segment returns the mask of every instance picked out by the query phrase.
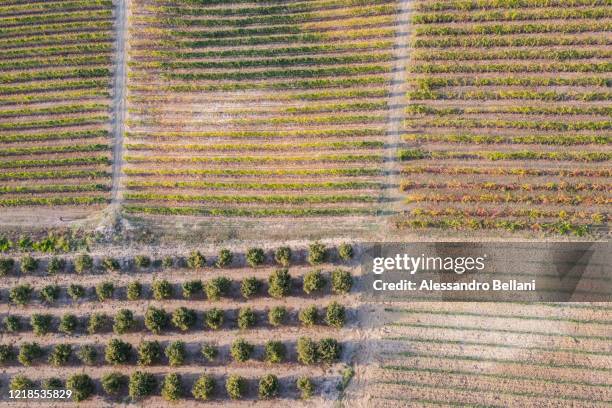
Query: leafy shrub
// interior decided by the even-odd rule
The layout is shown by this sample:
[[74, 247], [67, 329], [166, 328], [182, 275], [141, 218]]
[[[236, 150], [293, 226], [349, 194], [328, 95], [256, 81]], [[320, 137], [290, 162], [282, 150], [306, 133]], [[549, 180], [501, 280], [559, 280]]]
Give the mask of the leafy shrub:
[[352, 276], [351, 276], [350, 272], [337, 269], [332, 272], [331, 278], [332, 286], [332, 290], [334, 293], [341, 294], [348, 293], [351, 289], [353, 282]]
[[38, 336], [43, 336], [50, 332], [53, 318], [53, 316], [49, 314], [33, 314], [30, 319], [30, 323], [33, 329], [34, 334]]
[[107, 394], [113, 396], [118, 395], [121, 391], [127, 384], [128, 380], [127, 376], [118, 372], [112, 372], [104, 375], [101, 380], [102, 387]]
[[163, 382], [161, 394], [165, 401], [176, 401], [182, 397], [183, 391], [183, 387], [181, 377], [175, 373], [171, 373], [166, 375]]
[[341, 350], [341, 345], [334, 339], [330, 338], [326, 338], [319, 341], [317, 348], [317, 353], [319, 361], [325, 363], [332, 364], [340, 358]]
[[182, 341], [174, 341], [167, 346], [165, 350], [165, 354], [169, 361], [169, 366], [178, 366], [183, 365], [186, 357], [186, 344]]
[[93, 380], [86, 374], [74, 374], [67, 379], [66, 384], [67, 388], [73, 392], [72, 397], [75, 401], [79, 402], [84, 400], [88, 398], [93, 394], [95, 390], [95, 386]]
[[259, 384], [258, 394], [261, 399], [268, 399], [276, 397], [278, 393], [279, 384], [278, 379], [275, 375], [271, 374], [267, 374], [260, 379]]
[[226, 381], [226, 390], [231, 399], [240, 399], [245, 394], [247, 385], [246, 380], [242, 377], [238, 375], [230, 375]]
[[6, 316], [3, 323], [4, 323], [5, 330], [10, 333], [15, 333], [21, 330], [22, 326], [19, 317], [11, 315], [7, 316]]
[[215, 263], [218, 268], [222, 268], [231, 265], [231, 264], [233, 260], [233, 256], [232, 252], [228, 249], [221, 249], [218, 256], [216, 263]]
[[162, 267], [165, 269], [169, 269], [173, 268], [174, 264], [174, 258], [171, 256], [167, 256], [162, 259]]
[[318, 242], [314, 242], [309, 245], [308, 262], [312, 265], [318, 265], [326, 261], [327, 255], [327, 250], [324, 244]]
[[111, 324], [111, 318], [107, 314], [103, 313], [93, 313], [89, 318], [87, 330], [89, 334], [94, 334], [109, 331]]
[[277, 306], [275, 307], [271, 308], [268, 314], [268, 320], [270, 324], [271, 325], [276, 327], [277, 326], [281, 325], [285, 322], [287, 315], [287, 311], [285, 307], [281, 306]]
[[20, 346], [19, 353], [17, 358], [20, 363], [25, 366], [30, 366], [35, 360], [39, 359], [43, 356], [44, 352], [40, 345], [34, 342], [29, 343], [24, 343]]
[[38, 267], [38, 260], [28, 255], [25, 256], [20, 259], [20, 269], [22, 273], [31, 273], [36, 271]]
[[22, 235], [18, 241], [18, 248], [22, 251], [29, 251], [33, 249], [33, 243], [32, 239], [28, 236]]
[[135, 371], [130, 377], [128, 389], [129, 391], [129, 396], [134, 400], [140, 399], [148, 396], [152, 394], [155, 390], [157, 386], [157, 381], [153, 375], [154, 374], [139, 371]]
[[240, 338], [235, 340], [232, 344], [230, 349], [230, 353], [233, 359], [237, 362], [244, 362], [248, 360], [254, 350], [254, 346], [243, 339]]
[[206, 260], [204, 256], [198, 251], [192, 251], [188, 257], [187, 262], [188, 267], [191, 269], [203, 268], [206, 264]]
[[257, 319], [256, 315], [250, 307], [246, 307], [240, 309], [237, 322], [240, 329], [248, 329], [256, 325]]
[[34, 382], [27, 377], [21, 375], [17, 375], [10, 380], [9, 389], [13, 391], [21, 391], [35, 388]]
[[137, 255], [134, 259], [134, 261], [137, 267], [142, 269], [147, 268], [151, 265], [151, 260], [148, 256], [142, 255]]
[[0, 347], [0, 364], [5, 364], [10, 362], [14, 360], [16, 355], [15, 356], [15, 351], [12, 345], [8, 344], [1, 344]]
[[10, 250], [13, 247], [14, 243], [4, 236], [0, 236], [0, 252], [6, 252]]
[[297, 357], [299, 362], [306, 365], [311, 365], [316, 363], [318, 358], [317, 353], [317, 345], [312, 339], [305, 337], [300, 337], [297, 342]]
[[0, 276], [5, 276], [9, 274], [13, 271], [15, 264], [14, 259], [10, 258], [0, 258]]
[[157, 341], [142, 341], [138, 348], [138, 364], [144, 366], [148, 366], [156, 364], [160, 362], [162, 355], [162, 348], [161, 344]]
[[133, 281], [129, 283], [128, 283], [126, 291], [127, 297], [127, 299], [132, 301], [140, 299], [142, 295], [142, 285], [137, 281]]
[[183, 296], [185, 299], [189, 299], [202, 292], [203, 288], [202, 282], [199, 280], [191, 280], [193, 281], [188, 281], [183, 283], [182, 288], [182, 292]]
[[303, 325], [307, 327], [311, 327], [317, 324], [319, 317], [317, 308], [313, 305], [303, 308], [299, 313], [298, 318]]
[[57, 344], [53, 349], [49, 356], [48, 361], [51, 365], [56, 366], [62, 366], [67, 364], [72, 354], [72, 347], [68, 344]]
[[338, 254], [341, 259], [345, 261], [349, 261], [353, 256], [353, 249], [351, 245], [347, 243], [342, 243], [338, 248]]
[[174, 326], [178, 329], [182, 331], [187, 331], [195, 325], [197, 317], [196, 313], [193, 309], [189, 309], [185, 307], [180, 307], [174, 311], [172, 315], [172, 322]]
[[345, 307], [336, 302], [332, 302], [326, 309], [326, 316], [325, 320], [328, 325], [332, 327], [339, 328], [343, 327], [345, 323], [346, 315]]
[[96, 287], [95, 291], [99, 301], [103, 301], [107, 300], [112, 299], [114, 291], [114, 286], [112, 282], [100, 282]]
[[211, 376], [204, 374], [199, 377], [194, 384], [192, 389], [192, 393], [193, 397], [197, 400], [205, 401], [211, 399], [215, 391], [216, 385], [215, 380]]
[[126, 364], [129, 360], [131, 356], [132, 352], [132, 345], [119, 339], [111, 339], [107, 345], [105, 349], [105, 359], [107, 363], [115, 365], [120, 364]]
[[86, 272], [90, 272], [93, 268], [93, 258], [90, 256], [86, 254], [80, 254], [75, 258], [74, 263], [74, 268], [76, 273], [81, 274]]
[[80, 359], [83, 364], [91, 366], [96, 364], [97, 362], [98, 353], [95, 347], [91, 345], [82, 345], [77, 353], [77, 357]]
[[290, 294], [291, 290], [291, 277], [287, 269], [286, 268], [282, 269], [278, 269], [271, 274], [268, 280], [269, 287], [268, 290], [269, 295], [275, 298], [281, 298], [286, 296]]
[[227, 296], [231, 287], [231, 280], [225, 277], [217, 277], [205, 283], [204, 288], [206, 294], [208, 299], [214, 301], [219, 300], [223, 296]]
[[33, 289], [28, 283], [23, 285], [19, 285], [10, 289], [9, 295], [9, 299], [14, 303], [23, 306], [30, 302], [33, 291]]
[[166, 327], [169, 321], [169, 317], [167, 313], [163, 309], [159, 309], [154, 307], [149, 307], [145, 314], [145, 327], [155, 334], [160, 334]]
[[78, 321], [77, 317], [73, 314], [64, 314], [61, 318], [58, 330], [63, 333], [70, 335], [75, 332], [78, 325]]
[[241, 285], [241, 294], [245, 299], [249, 299], [255, 296], [260, 292], [262, 285], [261, 281], [255, 277], [249, 277], [242, 280]]
[[290, 247], [285, 246], [283, 247], [279, 247], [275, 252], [275, 261], [282, 266], [287, 267], [288, 267], [291, 261], [292, 252], [290, 248]]
[[152, 288], [153, 296], [155, 300], [159, 300], [170, 299], [173, 294], [173, 286], [166, 280], [157, 280], [152, 283]]
[[112, 272], [116, 272], [120, 271], [121, 267], [119, 261], [115, 258], [111, 257], [107, 257], [103, 259], [102, 263], [102, 267], [107, 271]]
[[305, 400], [311, 398], [314, 393], [314, 385], [311, 379], [307, 377], [303, 376], [303, 377], [298, 378], [296, 382], [296, 386], [301, 393], [301, 398]]
[[122, 309], [117, 312], [114, 321], [113, 330], [115, 334], [124, 334], [131, 330], [135, 326], [135, 322], [134, 317], [132, 311], [126, 309]]
[[54, 257], [49, 260], [47, 267], [47, 271], [49, 275], [55, 275], [64, 270], [66, 266], [66, 261], [62, 258]]
[[224, 319], [224, 313], [222, 309], [214, 308], [206, 312], [205, 319], [206, 323], [208, 327], [214, 330], [218, 330], [223, 325]]
[[247, 264], [253, 268], [263, 264], [265, 261], [265, 254], [262, 248], [249, 248], [246, 254], [246, 258]]
[[50, 304], [55, 302], [58, 299], [60, 291], [60, 287], [57, 285], [46, 285], [40, 292], [40, 296], [42, 300]]
[[216, 347], [214, 345], [205, 343], [206, 344], [202, 344], [201, 351], [202, 356], [208, 361], [210, 362], [214, 360], [217, 356], [218, 355], [218, 351]]
[[268, 341], [265, 346], [265, 361], [271, 363], [281, 363], [285, 360], [286, 356], [286, 346], [282, 342], [278, 341]]
[[63, 389], [65, 388], [64, 384], [62, 380], [56, 377], [53, 377], [43, 380], [42, 384], [41, 384], [43, 389], [48, 390], [58, 390]]
[[77, 301], [81, 298], [85, 297], [86, 293], [86, 291], [84, 287], [80, 285], [76, 284], [70, 284], [67, 291], [68, 295], [70, 296], [72, 300], [76, 302]]
[[311, 271], [307, 273], [304, 277], [303, 282], [303, 289], [305, 293], [310, 294], [313, 292], [319, 291], [323, 289], [326, 283], [326, 279], [323, 276], [321, 270], [314, 270], [316, 271]]

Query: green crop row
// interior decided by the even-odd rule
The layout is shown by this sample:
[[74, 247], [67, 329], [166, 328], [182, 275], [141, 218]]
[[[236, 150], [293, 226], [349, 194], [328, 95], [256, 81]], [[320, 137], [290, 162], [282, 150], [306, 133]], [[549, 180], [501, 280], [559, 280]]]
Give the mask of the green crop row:
[[91, 152], [109, 150], [109, 146], [104, 144], [76, 145], [45, 146], [13, 148], [0, 149], [0, 157], [3, 157], [17, 155], [25, 155], [46, 154], [59, 153], [82, 152]]
[[139, 167], [137, 168], [127, 168], [122, 171], [127, 175], [140, 176], [158, 175], [159, 176], [177, 176], [181, 175], [188, 176], [229, 176], [233, 177], [248, 176], [341, 176], [348, 177], [371, 176], [381, 175], [381, 170], [377, 168], [341, 168], [319, 169], [181, 169], [177, 170], [173, 169], [147, 169]]
[[103, 191], [109, 191], [110, 189], [108, 185], [100, 184], [86, 184], [66, 185], [48, 184], [46, 185], [11, 186], [0, 186], [0, 194], [13, 194], [36, 193], [61, 192], [80, 192]]
[[367, 123], [384, 123], [387, 119], [386, 115], [342, 115], [336, 114], [336, 115], [324, 117], [312, 117], [308, 116], [300, 117], [279, 117], [256, 119], [237, 119], [233, 121], [233, 123], [245, 125], [270, 124], [276, 125], [287, 124], [303, 125], [305, 126], [311, 124], [332, 124]]
[[84, 112], [91, 112], [107, 110], [108, 106], [106, 104], [90, 103], [89, 104], [67, 105], [63, 105], [31, 109], [33, 108], [28, 108], [16, 110], [6, 110], [0, 111], [0, 118], [9, 117], [18, 117], [38, 115], [57, 114], [79, 113]]
[[561, 220], [582, 219], [589, 219], [593, 222], [599, 224], [607, 222], [608, 218], [608, 214], [596, 213], [592, 213], [581, 211], [551, 210], [546, 210], [534, 208], [520, 209], [504, 207], [500, 209], [498, 208], [491, 209], [481, 208], [457, 208], [445, 206], [444, 208], [426, 208], [415, 208], [410, 211], [410, 215], [416, 217], [428, 217], [451, 216], [456, 217], [460, 216], [465, 218], [472, 217], [483, 217], [487, 218], [500, 217], [526, 217], [532, 220], [542, 218], [557, 218]]
[[512, 50], [490, 51], [479, 50], [473, 51], [460, 50], [454, 51], [440, 51], [432, 52], [428, 50], [414, 52], [410, 55], [412, 60], [432, 61], [437, 60], [487, 60], [510, 59], [521, 59], [525, 60], [536, 59], [567, 60], [583, 59], [602, 58], [608, 58], [612, 57], [612, 51], [603, 49], [589, 50], [565, 49], [567, 50], [522, 50], [510, 49]]
[[414, 229], [426, 228], [456, 229], [463, 230], [496, 229], [501, 229], [513, 232], [523, 230], [540, 231], [564, 235], [571, 234], [577, 236], [584, 236], [588, 234], [590, 229], [588, 225], [569, 222], [570, 221], [559, 221], [548, 223], [532, 222], [520, 220], [496, 220], [495, 218], [487, 219], [466, 218], [462, 217], [452, 218], [434, 218], [418, 218], [406, 220], [401, 220], [395, 223], [397, 228], [416, 228]]
[[576, 9], [568, 8], [552, 8], [529, 10], [499, 10], [464, 13], [457, 12], [451, 13], [439, 13], [417, 14], [412, 17], [412, 23], [417, 24], [448, 23], [455, 22], [475, 22], [498, 21], [523, 21], [553, 19], [602, 19], [612, 17], [612, 10], [608, 7], [598, 7], [596, 8], [580, 8]]
[[52, 12], [72, 10], [80, 10], [92, 8], [108, 8], [112, 7], [112, 1], [108, 0], [70, 0], [72, 1], [54, 2], [32, 2], [9, 5], [2, 5], [0, 9], [0, 15], [18, 14], [36, 12], [36, 13], [53, 11]]
[[409, 99], [416, 100], [453, 99], [464, 100], [504, 100], [519, 99], [536, 100], [559, 101], [577, 100], [590, 101], [602, 101], [609, 100], [612, 96], [612, 92], [568, 92], [546, 91], [516, 90], [481, 91], [442, 92], [423, 90], [417, 90], [406, 93]]
[[383, 88], [379, 89], [375, 89], [353, 90], [354, 89], [336, 91], [324, 90], [326, 91], [313, 92], [273, 96], [274, 99], [284, 99], [305, 100], [310, 101], [330, 99], [336, 99], [345, 98], [349, 99], [358, 98], [364, 98], [387, 97], [389, 93], [388, 89]]
[[88, 179], [105, 178], [110, 176], [110, 173], [97, 170], [69, 170], [65, 171], [54, 171], [32, 172], [4, 172], [0, 173], [0, 180], [28, 180], [51, 179], [85, 178]]
[[104, 19], [108, 20], [112, 18], [112, 11], [109, 7], [108, 9], [82, 11], [62, 13], [48, 13], [40, 15], [27, 15], [16, 17], [2, 19], [2, 23], [4, 27], [19, 26], [24, 26], [38, 24], [47, 24], [57, 22], [73, 21], [78, 19], [90, 21], [96, 19]]
[[366, 42], [358, 42], [334, 44], [326, 44], [286, 47], [263, 49], [239, 49], [219, 50], [195, 52], [185, 52], [164, 50], [156, 51], [146, 50], [142, 54], [163, 59], [170, 58], [177, 60], [181, 59], [200, 58], [221, 58], [254, 57], [258, 58], [265, 57], [278, 57], [284, 55], [324, 54], [329, 53], [363, 50], [386, 49], [392, 48], [394, 44], [392, 41], [370, 41]]
[[406, 113], [411, 114], [440, 115], [438, 116], [453, 115], [474, 114], [505, 113], [531, 115], [601, 115], [612, 116], [612, 107], [588, 106], [584, 107], [576, 106], [553, 106], [549, 107], [545, 106], [490, 106], [458, 108], [459, 107], [440, 108], [419, 104], [411, 104], [406, 109]]
[[[167, 72], [162, 75], [165, 79], [190, 81], [199, 80], [209, 80], [213, 81], [230, 80], [244, 81], [245, 80], [258, 80], [280, 78], [316, 78], [329, 76], [356, 75], [361, 75], [385, 73], [389, 73], [391, 69], [389, 66], [379, 65], [365, 65], [363, 66], [335, 67], [330, 68], [310, 69], [292, 69], [261, 71], [247, 72], [220, 72], [198, 73], [189, 73]], [[612, 65], [612, 63], [607, 64], [603, 63], [599, 65]], [[4, 79], [0, 75], [0, 82]]]
[[21, 82], [39, 80], [61, 79], [76, 78], [84, 78], [107, 77], [111, 77], [111, 72], [109, 68], [81, 68], [62, 70], [36, 71], [37, 72], [23, 72], [16, 74], [0, 74], [0, 83], [4, 84]]
[[81, 44], [66, 46], [58, 46], [35, 48], [24, 50], [24, 49], [0, 51], [0, 59], [7, 60], [12, 58], [43, 57], [58, 55], [69, 55], [74, 54], [81, 55], [101, 53], [108, 53], [112, 51], [112, 44], [108, 43], [95, 43], [93, 44]]
[[326, 155], [306, 156], [247, 156], [225, 157], [169, 157], [147, 156], [136, 156], [126, 155], [125, 160], [129, 162], [139, 163], [143, 162], [174, 163], [273, 163], [296, 162], [359, 162], [367, 163], [368, 162], [377, 162], [382, 159], [382, 155], [370, 155], [340, 154], [334, 155], [324, 154]]
[[42, 58], [17, 60], [9, 60], [5, 62], [0, 62], [0, 69], [8, 71], [9, 70], [24, 70], [36, 68], [51, 67], [74, 67], [109, 64], [111, 63], [111, 56], [107, 54], [108, 55], [94, 55], [71, 57], [59, 57], [40, 59]]
[[361, 111], [384, 110], [388, 108], [387, 101], [381, 102], [366, 102], [344, 103], [338, 103], [318, 105], [310, 105], [306, 106], [285, 108], [284, 111], [288, 113], [313, 113], [328, 112], [351, 111]]
[[534, 8], [555, 7], [564, 8], [586, 6], [604, 6], [610, 3], [606, 0], [452, 0], [450, 1], [443, 1], [421, 2], [416, 5], [416, 10], [429, 11], [458, 10], [465, 11], [474, 10], [500, 8], [504, 9], [527, 8]]
[[608, 184], [588, 183], [548, 182], [549, 183], [504, 183], [490, 182], [466, 183], [454, 180], [455, 181], [444, 181], [440, 182], [432, 181], [402, 181], [399, 188], [403, 191], [407, 191], [417, 189], [460, 189], [466, 191], [470, 189], [476, 189], [500, 191], [560, 191], [567, 192], [590, 191], [611, 191], [612, 187]]
[[32, 206], [62, 205], [91, 205], [107, 203], [108, 199], [104, 197], [51, 197], [49, 198], [29, 198], [7, 199], [0, 199], [0, 207]]
[[542, 36], [531, 35], [524, 37], [503, 37], [495, 36], [455, 37], [446, 37], [440, 38], [436, 37], [430, 38], [416, 38], [412, 43], [413, 47], [418, 48], [425, 48], [472, 47], [519, 47], [523, 46], [530, 47], [555, 46], [602, 45], [610, 45], [611, 41], [604, 36], [592, 37], [563, 36], [559, 35], [551, 36], [546, 35]]
[[[25, 93], [47, 92], [72, 90], [95, 89], [108, 89], [110, 81], [109, 77], [104, 79], [76, 80], [75, 81], [65, 80], [60, 80], [47, 83], [28, 83], [20, 85], [4, 86], [0, 86], [0, 95], [11, 95]], [[21, 97], [24, 101], [28, 100], [26, 96]], [[42, 96], [40, 95], [33, 95], [34, 98]]]
[[491, 151], [425, 151], [418, 149], [406, 149], [399, 152], [399, 156], [400, 160], [438, 159], [484, 159], [493, 161], [504, 160], [555, 160], [576, 161], [595, 162], [608, 161], [612, 159], [612, 153], [608, 152], [593, 152], [571, 151], [546, 152], [534, 151], [513, 151], [509, 152]]
[[612, 129], [612, 121], [574, 121], [570, 122], [550, 121], [520, 121], [485, 119], [461, 119], [438, 118], [434, 119], [405, 120], [405, 125], [412, 127], [432, 127], [437, 128], [442, 127], [465, 128], [506, 128], [519, 129], [542, 130], [567, 131], [590, 130], [607, 130]]
[[167, 70], [182, 69], [234, 69], [264, 67], [287, 67], [305, 65], [336, 65], [360, 63], [392, 61], [393, 55], [390, 53], [385, 53], [369, 54], [362, 54], [335, 56], [284, 58], [245, 60], [223, 61], [205, 61], [191, 62], [180, 61], [153, 63], [153, 67], [158, 64], [162, 68]]
[[81, 31], [94, 32], [109, 32], [113, 29], [112, 21], [99, 20], [97, 21], [81, 21], [53, 24], [47, 24], [31, 26], [25, 26], [4, 28], [0, 28], [0, 38], [22, 37], [28, 35], [55, 34], [62, 34]]
[[499, 35], [518, 34], [553, 33], [571, 33], [594, 32], [606, 32], [612, 30], [612, 23], [604, 21], [600, 22], [581, 22], [571, 23], [567, 22], [559, 23], [536, 23], [514, 24], [488, 24], [478, 25], [456, 26], [433, 25], [421, 27], [415, 28], [415, 36], [470, 35], [486, 35], [495, 34]]
[[612, 79], [601, 77], [582, 77], [570, 77], [566, 78], [560, 77], [501, 77], [479, 78], [475, 77], [443, 78], [434, 77], [424, 78], [419, 78], [415, 80], [416, 85], [421, 89], [433, 89], [442, 87], [459, 86], [527, 86], [531, 87], [542, 86], [585, 86], [612, 87]]
[[[129, 150], [137, 151], [142, 150], [169, 151], [178, 151], [183, 150], [208, 152], [209, 151], [281, 151], [288, 150], [292, 151], [312, 149], [334, 150], [337, 149], [369, 149], [382, 148], [385, 143], [377, 141], [350, 141], [346, 142], [317, 142], [305, 143], [283, 144], [262, 144], [258, 143], [248, 144], [244, 143], [236, 144], [217, 144], [213, 145], [207, 144], [199, 145], [187, 144], [126, 144], [125, 147]], [[0, 155], [2, 154], [2, 150], [0, 150]]]
[[86, 89], [84, 90], [68, 91], [59, 93], [57, 92], [53, 92], [30, 95], [4, 96], [0, 99], [0, 106], [13, 105], [17, 104], [22, 105], [45, 102], [66, 102], [74, 100], [82, 100], [86, 99], [91, 100], [95, 99], [108, 98], [110, 97], [110, 90], [106, 89]]
[[13, 168], [36, 167], [65, 166], [80, 165], [90, 165], [94, 164], [105, 165], [109, 165], [110, 161], [108, 157], [104, 156], [96, 156], [94, 157], [87, 157], [69, 158], [53, 159], [31, 160], [6, 160], [0, 162], [0, 168]]
[[571, 177], [612, 177], [612, 170], [608, 169], [587, 169], [583, 168], [565, 169], [553, 168], [555, 169], [531, 168], [520, 167], [522, 168], [494, 167], [468, 167], [434, 166], [405, 166], [400, 173], [407, 175], [428, 173], [433, 174], [466, 175], [484, 175], [503, 176], [507, 175], [518, 176], [548, 176]]
[[404, 140], [424, 142], [438, 142], [453, 143], [476, 144], [529, 144], [556, 145], [567, 146], [589, 144], [596, 144], [607, 145], [612, 143], [612, 137], [605, 135], [583, 135], [579, 134], [571, 135], [556, 134], [550, 135], [516, 135], [512, 136], [498, 135], [462, 134], [410, 134], [404, 136]]
[[107, 32], [85, 32], [83, 33], [53, 34], [14, 38], [0, 40], [0, 49], [21, 47], [29, 50], [34, 45], [38, 46], [47, 45], [63, 45], [89, 43], [112, 43], [112, 36]]
[[298, 190], [321, 189], [355, 190], [360, 189], [376, 189], [380, 188], [380, 183], [366, 182], [311, 182], [289, 183], [251, 183], [229, 182], [217, 182], [183, 181], [179, 182], [171, 181], [127, 181], [126, 186], [130, 189], [136, 189], [156, 187], [167, 188], [189, 188], [244, 190]]
[[176, 138], [184, 139], [195, 138], [316, 138], [339, 137], [353, 137], [380, 136], [384, 135], [384, 130], [378, 129], [358, 128], [360, 129], [340, 129], [306, 130], [272, 131], [218, 131], [196, 132], [170, 132], [142, 133], [126, 132], [126, 137], [137, 138], [151, 138], [155, 139]]
[[0, 142], [7, 143], [12, 142], [35, 141], [44, 141], [53, 140], [72, 139], [95, 138], [109, 137], [109, 132], [105, 130], [85, 130], [83, 131], [77, 131], [57, 132], [30, 134], [24, 134], [20, 133], [12, 134], [0, 134]]
[[436, 64], [418, 64], [411, 67], [410, 72], [415, 73], [468, 73], [507, 72], [595, 72], [606, 73], [612, 71], [612, 62], [576, 63], [565, 63], [554, 62], [550, 63], [514, 63], [506, 64], [502, 63], [472, 64], [460, 64], [456, 63]]
[[301, 195], [297, 196], [285, 195], [269, 195], [253, 196], [231, 195], [195, 195], [173, 194], [145, 193], [128, 193], [123, 196], [127, 200], [157, 200], [179, 202], [201, 202], [224, 203], [257, 203], [280, 204], [302, 204], [325, 203], [364, 202], [376, 202], [379, 198], [365, 195]]
[[360, 215], [373, 215], [375, 211], [361, 208], [324, 208], [320, 209], [314, 208], [284, 209], [210, 209], [183, 207], [176, 207], [172, 208], [162, 207], [154, 207], [126, 205], [122, 208], [128, 213], [140, 213], [156, 215], [181, 215], [204, 216], [237, 217], [237, 216], [248, 217], [263, 217], [288, 216], [299, 217], [322, 216], [337, 216]]
[[28, 122], [10, 122], [0, 123], [0, 132], [5, 130], [20, 129], [48, 128], [91, 124], [95, 124], [107, 122], [109, 120], [108, 116], [92, 116], [88, 117], [64, 118], [49, 120], [44, 120]]
[[418, 194], [409, 194], [405, 199], [406, 203], [430, 202], [445, 203], [451, 202], [470, 203], [512, 203], [535, 204], [583, 205], [609, 205], [612, 201], [607, 195], [571, 195], [560, 193], [555, 195], [549, 194], [542, 194], [538, 195], [510, 193], [509, 192], [502, 194], [494, 193], [472, 194], [446, 194], [442, 193]]

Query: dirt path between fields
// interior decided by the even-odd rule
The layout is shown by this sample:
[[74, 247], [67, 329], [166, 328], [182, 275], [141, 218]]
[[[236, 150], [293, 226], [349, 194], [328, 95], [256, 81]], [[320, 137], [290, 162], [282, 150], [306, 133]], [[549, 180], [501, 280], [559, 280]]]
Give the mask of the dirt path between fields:
[[126, 100], [127, 56], [126, 44], [127, 28], [127, 16], [128, 0], [117, 0], [116, 11], [116, 63], [114, 83], [113, 114], [113, 135], [114, 139], [113, 150], [112, 186], [111, 193], [111, 206], [118, 210], [121, 198], [121, 175], [123, 164], [123, 160], [122, 156], [125, 125]]
[[402, 198], [399, 189], [400, 176], [399, 171], [398, 152], [402, 142], [403, 123], [405, 112], [406, 75], [409, 55], [408, 46], [409, 33], [408, 26], [409, 22], [410, 6], [409, 0], [400, 0], [399, 5], [399, 13], [397, 17], [397, 29], [394, 50], [395, 63], [388, 102], [389, 106], [389, 114], [387, 122], [387, 134], [384, 171], [386, 176], [386, 184], [382, 194], [382, 199], [386, 203], [385, 208], [388, 216], [399, 212]]

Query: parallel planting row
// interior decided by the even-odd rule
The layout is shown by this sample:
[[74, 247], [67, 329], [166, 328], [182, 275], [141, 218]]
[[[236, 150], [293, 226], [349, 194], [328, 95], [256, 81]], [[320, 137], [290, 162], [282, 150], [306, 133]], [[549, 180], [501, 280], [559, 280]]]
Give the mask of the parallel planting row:
[[0, 6], [0, 182], [0, 207], [74, 205], [78, 206], [103, 205], [108, 199], [110, 180], [110, 93], [113, 53], [113, 6], [110, 0], [77, 1], [64, 2], [11, 2]]
[[378, 207], [385, 130], [388, 113], [387, 95], [393, 63], [392, 49], [396, 32], [396, 2], [387, 0], [324, 0], [289, 2], [212, 2], [137, 0], [134, 5], [129, 83], [129, 116], [125, 160], [125, 210], [130, 213], [220, 216], [296, 216], [374, 214]]
[[406, 196], [406, 215], [397, 225], [402, 228], [436, 228], [466, 230], [499, 229], [586, 235], [609, 223], [610, 190], [611, 131], [610, 56], [611, 11], [608, 2], [563, 0], [551, 2], [533, 1], [456, 1], [420, 0], [415, 3], [410, 71], [411, 87], [407, 95], [405, 149], [399, 155], [404, 162], [402, 189]]

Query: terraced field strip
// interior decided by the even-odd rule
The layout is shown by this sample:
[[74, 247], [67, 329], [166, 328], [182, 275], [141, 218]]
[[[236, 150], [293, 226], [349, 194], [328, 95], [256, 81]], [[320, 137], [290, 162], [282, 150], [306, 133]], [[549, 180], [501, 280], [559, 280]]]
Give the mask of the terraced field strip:
[[462, 230], [488, 230], [529, 231], [580, 236], [605, 230], [609, 224], [611, 143], [610, 44], [610, 8], [606, 1], [572, 1], [472, 2], [421, 0], [414, 3], [410, 77], [411, 87], [407, 94], [405, 149], [399, 157], [406, 162], [401, 190], [405, 193], [405, 217], [397, 223], [398, 227], [411, 229], [436, 228]]
[[107, 202], [111, 182], [109, 172], [111, 141], [110, 126], [110, 83], [112, 75], [113, 45], [113, 6], [111, 0], [77, 1], [62, 2], [34, 2], [3, 3], [0, 7], [0, 128], [0, 178], [2, 185], [0, 192], [0, 207], [47, 206], [67, 205], [100, 207]]
[[373, 215], [377, 213], [384, 180], [382, 165], [385, 156], [389, 111], [389, 88], [397, 62], [394, 47], [396, 43], [398, 3], [390, 0], [349, 0], [245, 3], [235, 2], [196, 4], [189, 1], [135, 0], [133, 4], [133, 23], [131, 27], [128, 115], [125, 149], [125, 211], [129, 213], [178, 215], [271, 217], [280, 216], [320, 216]]
[[407, 403], [462, 406], [507, 406], [518, 404], [533, 406], [552, 403], [577, 406], [609, 406], [612, 402], [612, 384], [610, 370], [612, 358], [609, 311], [598, 304], [585, 304], [575, 308], [573, 304], [523, 304], [501, 303], [492, 310], [486, 303], [418, 303], [398, 304], [384, 310], [387, 314], [383, 334], [376, 344], [382, 362], [369, 376], [369, 391], [377, 406], [403, 406]]

